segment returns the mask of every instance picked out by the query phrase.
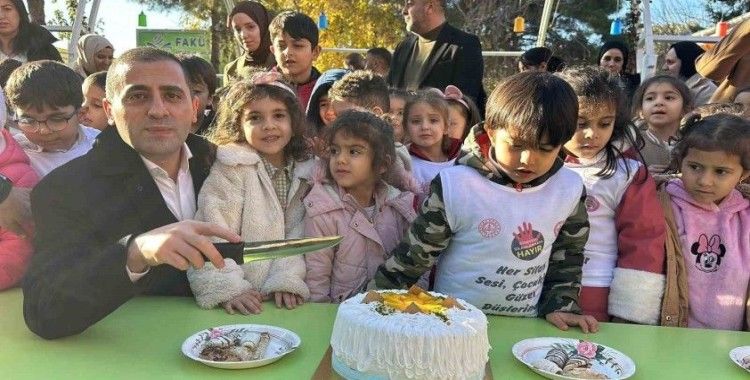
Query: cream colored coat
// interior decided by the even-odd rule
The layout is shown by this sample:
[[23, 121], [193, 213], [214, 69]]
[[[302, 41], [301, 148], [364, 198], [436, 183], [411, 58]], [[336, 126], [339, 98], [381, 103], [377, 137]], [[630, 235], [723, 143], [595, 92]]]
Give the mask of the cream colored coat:
[[[292, 183], [289, 192], [286, 213], [278, 201], [270, 178], [258, 154], [248, 144], [232, 144], [218, 147], [217, 158], [199, 194], [196, 219], [221, 225], [240, 234], [246, 242], [302, 237], [305, 211], [302, 201], [309, 191], [311, 174], [316, 161], [312, 159], [295, 163]], [[212, 308], [249, 290], [256, 290], [265, 295], [277, 292], [291, 292], [308, 299], [310, 294], [304, 280], [306, 271], [303, 256], [293, 256], [281, 259], [255, 262], [238, 266], [230, 259], [225, 259], [226, 267], [218, 270], [210, 264], [199, 270], [188, 270], [188, 278], [199, 307]]]

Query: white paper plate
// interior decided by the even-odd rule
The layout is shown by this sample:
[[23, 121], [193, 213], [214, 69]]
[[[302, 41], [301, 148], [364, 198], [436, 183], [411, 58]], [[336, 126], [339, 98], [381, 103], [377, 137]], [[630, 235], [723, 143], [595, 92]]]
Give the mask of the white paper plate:
[[[729, 352], [729, 356], [732, 361], [739, 366], [744, 369], [750, 372], [750, 346], [741, 346], [733, 349]], [[747, 359], [746, 364], [743, 365], [743, 359]]]
[[[189, 358], [212, 367], [227, 369], [241, 369], [258, 367], [272, 363], [278, 360], [287, 354], [295, 350], [301, 344], [301, 340], [299, 336], [293, 332], [279, 327], [265, 325], [247, 324], [239, 324], [235, 325], [226, 325], [200, 331], [186, 339], [182, 345], [182, 352]], [[202, 351], [207, 340], [213, 337], [234, 333], [257, 335], [265, 331], [270, 334], [271, 338], [265, 354], [261, 359], [250, 361], [213, 361], [204, 359], [200, 357], [200, 352]]]
[[[577, 347], [581, 340], [564, 338], [546, 337], [543, 338], [532, 338], [523, 340], [515, 344], [512, 348], [513, 355], [520, 361], [537, 373], [549, 379], [557, 379], [568, 380], [576, 378], [542, 370], [531, 365], [537, 360], [545, 358], [549, 350], [560, 347], [570, 355], [578, 351]], [[619, 351], [593, 342], [584, 342], [581, 353], [585, 356], [591, 358], [591, 370], [604, 375], [611, 379], [625, 379], [631, 377], [635, 372], [636, 367], [632, 359]], [[593, 356], [593, 351], [586, 352], [586, 348], [595, 348], [597, 353]]]

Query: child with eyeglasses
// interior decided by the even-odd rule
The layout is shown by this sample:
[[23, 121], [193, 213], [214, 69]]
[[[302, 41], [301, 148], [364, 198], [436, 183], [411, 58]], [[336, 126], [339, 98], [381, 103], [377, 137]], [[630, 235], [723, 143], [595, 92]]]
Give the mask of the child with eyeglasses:
[[60, 63], [52, 61], [37, 61], [22, 65], [11, 74], [6, 87], [7, 96], [11, 106], [10, 114], [14, 114], [13, 119], [22, 133], [14, 136], [29, 158], [32, 166], [39, 177], [43, 177], [51, 171], [73, 159], [83, 155], [90, 150], [99, 131], [79, 124], [78, 115], [79, 108], [83, 101], [81, 77], [71, 69]]

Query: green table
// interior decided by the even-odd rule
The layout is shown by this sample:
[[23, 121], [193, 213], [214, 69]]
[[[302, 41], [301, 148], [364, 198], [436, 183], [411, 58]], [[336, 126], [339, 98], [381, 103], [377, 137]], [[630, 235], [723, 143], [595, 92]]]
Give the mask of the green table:
[[[112, 379], [201, 378], [309, 379], [327, 349], [337, 306], [324, 304], [307, 304], [295, 310], [279, 310], [267, 303], [262, 314], [255, 316], [229, 315], [219, 309], [207, 311], [198, 308], [191, 298], [151, 297], [135, 298], [81, 335], [52, 341], [43, 340], [29, 331], [24, 324], [21, 309], [22, 295], [19, 289], [0, 293], [0, 379], [78, 379], [101, 378]], [[616, 324], [603, 324], [599, 333], [586, 336], [578, 330], [560, 331], [541, 319], [528, 318], [490, 317], [489, 337], [492, 348], [490, 355], [494, 379], [541, 379], [511, 356], [511, 348], [514, 343], [525, 338], [551, 336], [586, 338], [615, 348], [627, 354], [636, 362], [637, 370], [633, 379], [746, 379], [750, 376], [730, 361], [727, 354], [733, 347], [750, 344], [750, 333], [721, 331], [669, 328]], [[303, 343], [298, 350], [277, 362], [262, 368], [235, 371], [210, 368], [188, 359], [181, 354], [180, 347], [185, 338], [202, 329], [219, 325], [237, 323], [271, 324], [289, 329], [300, 335]]]

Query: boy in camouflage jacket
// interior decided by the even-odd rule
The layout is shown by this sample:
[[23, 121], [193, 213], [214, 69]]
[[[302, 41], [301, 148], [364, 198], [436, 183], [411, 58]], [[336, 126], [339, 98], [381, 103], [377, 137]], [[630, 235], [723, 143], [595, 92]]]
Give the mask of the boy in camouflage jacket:
[[561, 146], [572, 137], [577, 125], [578, 100], [567, 82], [548, 74], [529, 72], [515, 75], [498, 85], [488, 101], [486, 123], [475, 126], [465, 142], [456, 166], [443, 170], [431, 183], [430, 193], [410, 229], [389, 260], [379, 267], [373, 285], [379, 288], [404, 288], [416, 283], [420, 276], [436, 264], [435, 290], [464, 299], [487, 313], [514, 316], [542, 316], [563, 331], [578, 324], [584, 332], [596, 332], [599, 326], [593, 317], [581, 315], [578, 304], [583, 260], [583, 250], [588, 238], [589, 224], [584, 202], [585, 190], [579, 177], [564, 166], [558, 154]]

